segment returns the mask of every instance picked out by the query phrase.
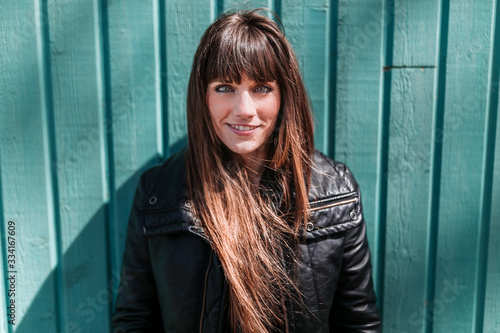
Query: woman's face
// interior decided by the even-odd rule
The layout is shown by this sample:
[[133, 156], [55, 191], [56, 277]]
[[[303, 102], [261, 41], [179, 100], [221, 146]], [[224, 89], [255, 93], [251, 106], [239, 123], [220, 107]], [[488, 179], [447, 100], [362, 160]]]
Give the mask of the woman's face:
[[218, 79], [209, 84], [207, 91], [207, 103], [216, 132], [221, 141], [233, 152], [242, 156], [244, 160], [253, 159], [262, 159], [266, 157], [266, 144], [276, 125], [281, 99], [281, 93], [278, 85], [275, 81], [269, 82], [256, 82], [249, 79], [246, 74], [243, 73], [241, 83], [228, 82]]

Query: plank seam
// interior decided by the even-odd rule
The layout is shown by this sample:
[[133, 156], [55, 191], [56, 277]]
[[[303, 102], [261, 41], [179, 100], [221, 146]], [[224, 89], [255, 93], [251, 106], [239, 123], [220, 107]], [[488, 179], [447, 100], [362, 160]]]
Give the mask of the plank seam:
[[325, 101], [325, 113], [327, 128], [331, 128], [335, 131], [328, 131], [325, 133], [326, 141], [326, 150], [329, 156], [333, 159], [335, 159], [335, 135], [337, 108], [337, 100], [336, 96], [337, 86], [338, 62], [338, 30], [337, 25], [339, 14], [339, 0], [330, 0], [329, 5], [330, 9], [328, 27], [329, 35], [327, 49], [327, 57], [326, 61], [327, 71], [327, 85]]
[[55, 246], [56, 258], [54, 280], [54, 287], [56, 303], [56, 323], [58, 332], [62, 331], [66, 321], [67, 315], [64, 310], [65, 298], [63, 279], [63, 255], [61, 247], [62, 242], [61, 227], [60, 201], [58, 175], [59, 167], [62, 167], [57, 160], [55, 115], [53, 101], [50, 40], [49, 17], [48, 0], [41, 0], [41, 12], [40, 17], [43, 48], [44, 80], [43, 84], [45, 97], [45, 115], [47, 131], [47, 141], [49, 145], [49, 154], [48, 159], [50, 162], [50, 184], [53, 197], [52, 201], [53, 205], [54, 223], [52, 233], [55, 237]]
[[160, 64], [159, 68], [160, 72], [160, 81], [161, 103], [162, 131], [162, 140], [163, 150], [162, 161], [166, 160], [170, 154], [169, 137], [169, 132], [168, 103], [169, 98], [168, 93], [168, 82], [167, 78], [168, 74], [167, 68], [167, 43], [166, 6], [165, 0], [159, 0], [159, 16], [158, 20], [159, 24], [159, 30], [160, 60]]
[[495, 153], [496, 126], [498, 114], [499, 92], [498, 85], [500, 74], [500, 63], [494, 59], [499, 59], [500, 55], [500, 16], [496, 2], [493, 2], [492, 19], [492, 50], [490, 56], [490, 72], [487, 107], [487, 114], [485, 118], [486, 122], [485, 126], [486, 130], [485, 136], [484, 151], [482, 190], [481, 199], [482, 204], [481, 211], [480, 228], [478, 246], [478, 259], [477, 278], [475, 305], [474, 309], [475, 313], [474, 319], [476, 332], [482, 332], [484, 327], [484, 319], [486, 292], [487, 274], [487, 268], [489, 253], [489, 247], [490, 241], [489, 234], [491, 218]]
[[[379, 177], [377, 194], [378, 198], [377, 208], [378, 210], [378, 227], [376, 256], [377, 256], [376, 266], [377, 272], [376, 287], [378, 294], [378, 300], [381, 318], [383, 318], [385, 264], [386, 240], [387, 196], [388, 177], [389, 137], [389, 127], [391, 108], [391, 85], [392, 75], [389, 70], [388, 72], [383, 72], [382, 82], [381, 111], [380, 109], [378, 148], [379, 153], [378, 166], [378, 171]], [[382, 37], [384, 40], [384, 48], [383, 48], [385, 64], [391, 64], [393, 60], [395, 9], [395, 5], [393, 0], [387, 0], [382, 3], [384, 7], [382, 13], [386, 28]], [[387, 16], [392, 15], [392, 18]]]
[[282, 2], [279, 0], [274, 0], [273, 3], [273, 7], [272, 9], [281, 20], [282, 6]]
[[[101, 78], [103, 81], [102, 91], [104, 99], [103, 128], [105, 137], [103, 141], [104, 147], [106, 151], [106, 159], [104, 162], [107, 167], [107, 181], [108, 203], [105, 207], [106, 224], [105, 228], [106, 250], [106, 265], [107, 269], [106, 274], [107, 281], [111, 281], [112, 274], [112, 270], [116, 269], [120, 260], [118, 257], [118, 246], [115, 238], [110, 237], [116, 229], [115, 216], [114, 217], [116, 199], [115, 192], [115, 176], [114, 153], [113, 126], [113, 118], [112, 109], [110, 60], [109, 35], [109, 19], [107, 6], [109, 1], [104, 0], [100, 0], [100, 8], [99, 13], [100, 29], [101, 55], [102, 71]], [[113, 301], [111, 300], [108, 304], [109, 313], [113, 314]], [[116, 287], [111, 290], [117, 290]]]
[[[438, 70], [436, 72], [437, 91], [436, 92], [436, 103], [434, 116], [433, 143], [431, 155], [431, 180], [429, 190], [429, 216], [428, 220], [429, 226], [429, 235], [427, 240], [426, 259], [426, 265], [427, 277], [424, 302], [423, 325], [423, 332], [428, 333], [432, 333], [433, 329], [432, 316], [431, 316], [433, 300], [435, 296], [435, 280], [436, 278], [437, 250], [439, 218], [440, 194], [440, 185], [442, 158], [442, 136], [438, 137], [439, 133], [443, 134], [446, 87], [446, 63], [448, 47], [449, 11], [449, 0], [442, 0], [440, 4], [439, 44], [437, 55]], [[428, 307], [425, 305], [432, 304]]]
[[215, 0], [217, 1], [217, 5], [216, 7], [217, 13], [215, 17], [216, 18], [222, 14], [224, 10], [224, 0]]
[[[2, 260], [2, 266], [3, 276], [7, 276], [8, 267], [7, 264], [7, 252], [6, 239], [7, 237], [5, 225], [7, 219], [5, 215], [3, 200], [4, 200], [2, 182], [2, 175], [3, 175], [2, 171], [1, 154], [0, 155], [0, 212], [3, 212], [0, 216], [0, 231], [2, 236], [0, 240]], [[4, 288], [5, 292], [3, 305], [9, 304], [9, 298], [7, 292], [9, 289], [9, 283], [7, 279], [4, 279]], [[7, 317], [5, 317], [5, 323], [6, 332], [12, 333], [12, 325], [9, 325]]]

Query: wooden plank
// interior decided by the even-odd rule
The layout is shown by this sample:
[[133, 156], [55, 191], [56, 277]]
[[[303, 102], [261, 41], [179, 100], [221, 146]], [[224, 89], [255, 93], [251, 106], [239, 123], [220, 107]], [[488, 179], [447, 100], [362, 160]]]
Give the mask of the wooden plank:
[[[10, 288], [8, 287], [6, 281], [0, 284], [0, 305], [2, 309], [6, 309], [6, 314], [4, 318], [0, 319], [0, 327], [3, 332], [11, 332], [12, 326], [8, 322], [10, 319], [10, 309], [6, 308], [8, 303], [10, 307], [10, 300], [6, 291]], [[2, 248], [0, 259], [0, 266], [2, 274], [7, 274], [4, 272], [8, 271], [7, 260], [7, 242], [5, 237], [1, 237], [0, 241], [0, 245]], [[5, 236], [5, 226], [8, 221], [4, 214], [0, 215], [0, 232]], [[3, 213], [3, 210], [3, 199], [2, 189], [1, 165], [1, 153], [0, 155], [0, 208]]]
[[384, 256], [379, 255], [379, 234], [380, 222], [378, 216], [378, 185], [387, 176], [378, 171], [378, 165], [379, 149], [378, 144], [381, 128], [381, 85], [383, 61], [381, 54], [382, 43], [386, 19], [392, 19], [390, 13], [386, 13], [389, 17], [385, 18], [382, 0], [360, 1], [347, 1], [341, 0], [338, 4], [338, 22], [333, 24], [337, 24], [337, 54], [332, 54], [332, 59], [337, 58], [337, 64], [331, 63], [330, 66], [336, 66], [336, 77], [332, 78], [330, 84], [336, 84], [335, 96], [329, 95], [330, 99], [335, 98], [335, 102], [330, 104], [330, 122], [327, 127], [333, 140], [330, 140], [330, 154], [334, 154], [335, 159], [344, 162], [350, 167], [358, 182], [362, 191], [363, 209], [372, 256], [375, 282], [379, 286], [382, 272], [378, 269]]
[[[133, 197], [140, 173], [153, 164], [159, 163], [163, 154], [162, 139], [162, 110], [161, 85], [162, 81], [161, 68], [160, 15], [158, 1], [147, 0], [139, 2], [110, 2], [108, 9], [109, 46], [111, 80], [111, 109], [106, 118], [105, 129], [106, 134], [111, 135], [110, 160], [110, 185], [112, 189], [110, 199], [110, 220], [111, 276], [120, 271], [125, 242], [126, 228]], [[117, 290], [118, 279], [113, 279], [113, 292]]]
[[327, 124], [327, 102], [329, 63], [328, 45], [329, 31], [329, 16], [331, 8], [327, 0], [318, 0], [298, 3], [294, 1], [282, 1], [281, 16], [285, 29], [286, 36], [292, 45], [298, 59], [308, 93], [312, 103], [315, 120], [315, 147], [327, 153], [327, 143], [329, 130]]
[[168, 99], [166, 106], [164, 117], [168, 117], [167, 135], [168, 135], [168, 147], [170, 154], [178, 150], [187, 143], [186, 97], [188, 82], [194, 54], [202, 35], [211, 22], [212, 16], [211, 12], [212, 8], [209, 2], [200, 0], [188, 2], [179, 0], [166, 2], [165, 20], [166, 24], [166, 59], [167, 91]]
[[253, 9], [263, 7], [268, 8], [274, 10], [276, 0], [249, 0], [245, 1], [237, 0], [218, 0], [219, 4], [223, 11], [235, 11], [240, 10]]
[[[54, 221], [50, 175], [51, 171], [49, 163], [46, 121], [46, 108], [44, 60], [41, 23], [42, 9], [39, 0], [21, 3], [5, 2], [0, 3], [0, 115], [0, 160], [2, 205], [2, 239], [1, 243], [4, 262], [6, 255], [15, 255], [14, 267], [3, 266], [2, 277], [6, 278], [11, 275], [8, 271], [15, 271], [15, 294], [12, 298], [15, 302], [15, 326], [6, 324], [6, 302], [10, 302], [5, 287], [10, 290], [10, 284], [4, 279], [0, 287], [2, 314], [0, 318], [0, 330], [5, 332], [22, 331], [36, 323], [37, 330], [47, 332], [57, 331], [57, 302], [53, 270], [58, 261], [55, 255], [55, 240], [52, 231]], [[11, 253], [7, 252], [8, 221], [15, 222], [15, 251]], [[43, 298], [43, 304], [39, 301]]]
[[[490, 199], [491, 209], [489, 213], [489, 230], [486, 230], [488, 246], [487, 249], [488, 259], [486, 263], [485, 295], [484, 306], [484, 311], [483, 332], [500, 332], [500, 241], [500, 199], [500, 118], [498, 115], [500, 108], [500, 61], [498, 60], [500, 55], [500, 9], [497, 2], [494, 12], [495, 17], [495, 25], [493, 45], [494, 47], [491, 58], [493, 62], [491, 67], [492, 72], [491, 75], [489, 107], [490, 109], [489, 121], [490, 131], [487, 144], [488, 146], [487, 153], [493, 153], [493, 161], [492, 179], [485, 178], [485, 186], [489, 185], [491, 180], [491, 198], [485, 198], [486, 200]], [[486, 190], [486, 196], [489, 194]]]
[[[498, 241], [500, 238], [500, 151], [500, 117], [497, 117], [496, 130], [494, 170], [493, 177], [490, 221], [488, 254], [487, 271], [485, 299], [485, 307], [483, 328], [483, 332], [500, 332], [500, 326], [500, 242]], [[500, 110], [500, 103], [498, 103], [496, 111]], [[498, 90], [498, 80], [497, 82], [497, 92]]]
[[385, 64], [386, 78], [391, 84], [384, 86], [391, 91], [383, 96], [390, 96], [390, 109], [387, 176], [387, 206], [385, 233], [385, 260], [383, 318], [385, 330], [397, 332], [421, 332], [425, 330], [425, 312], [428, 270], [428, 258], [435, 253], [428, 253], [430, 228], [429, 224], [431, 176], [432, 154], [434, 144], [433, 122], [435, 109], [436, 65], [439, 1], [429, 0], [424, 3], [408, 2], [395, 2], [391, 16], [392, 24], [388, 25], [387, 47], [393, 47], [385, 51], [390, 55], [385, 59], [392, 62]]
[[106, 205], [109, 195], [106, 180], [106, 136], [104, 128], [104, 90], [100, 6], [98, 1], [81, 1], [66, 2], [49, 1], [48, 6], [52, 72], [54, 119], [56, 145], [60, 224], [58, 228], [61, 253], [60, 274], [62, 330], [88, 332], [106, 331], [109, 329], [110, 301], [107, 288], [108, 279], [107, 272], [107, 210]]
[[446, 89], [443, 134], [439, 221], [436, 262], [435, 297], [428, 303], [429, 320], [433, 327], [432, 332], [472, 332], [475, 328], [475, 294], [478, 281], [479, 253], [481, 245], [479, 241], [481, 225], [482, 189], [481, 183], [483, 169], [486, 115], [488, 90], [488, 76], [492, 19], [491, 13], [493, 2], [489, 0], [474, 4], [464, 1], [451, 1], [449, 7], [448, 48], [446, 62]]
[[394, 1], [394, 13], [390, 19], [395, 21], [394, 22], [393, 64], [385, 64], [389, 66], [416, 67], [436, 67], [437, 33], [438, 29], [439, 1], [435, 0], [425, 0], [417, 2], [411, 1]]
[[427, 272], [426, 268], [427, 236], [429, 231], [428, 218], [429, 210], [430, 160], [431, 160], [434, 100], [434, 89], [435, 70], [405, 69], [392, 69], [391, 108], [388, 168], [386, 236], [386, 245], [383, 306], [384, 310], [384, 329], [393, 332], [402, 332], [411, 328], [410, 332], [421, 332], [424, 325], [424, 313]]

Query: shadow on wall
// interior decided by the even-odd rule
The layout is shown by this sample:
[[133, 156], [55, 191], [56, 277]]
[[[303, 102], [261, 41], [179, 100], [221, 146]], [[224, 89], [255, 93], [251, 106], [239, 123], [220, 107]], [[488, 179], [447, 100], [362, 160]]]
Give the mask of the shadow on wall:
[[[93, 243], [99, 248], [106, 248], [107, 244], [96, 244], [96, 236], [106, 231], [107, 225], [102, 218], [106, 218], [107, 205], [103, 205], [93, 216], [65, 253], [62, 259], [63, 267], [62, 277], [63, 281], [57, 281], [57, 272], [55, 268], [46, 279], [23, 317], [21, 322], [12, 327], [17, 332], [54, 332], [63, 333], [104, 332], [110, 331], [110, 319], [113, 309], [113, 301], [117, 293], [120, 276], [119, 270], [109, 267], [109, 253], [104, 253], [96, 257]], [[131, 207], [135, 190], [142, 172], [152, 166], [158, 164], [158, 158], [152, 158], [130, 177], [115, 193], [116, 207], [125, 211], [122, 215], [128, 215]], [[111, 222], [119, 224], [116, 229], [120, 235], [125, 235], [128, 220], [119, 218]], [[177, 151], [187, 143], [187, 136], [172, 145], [171, 153]], [[103, 272], [92, 272], [96, 260], [102, 261], [98, 264], [103, 268]], [[57, 284], [63, 287], [59, 289], [64, 294], [59, 298], [53, 292], [58, 288]], [[120, 263], [125, 244], [118, 244]], [[62, 327], [58, 327], [59, 317], [63, 317]], [[120, 237], [115, 241], [123, 243], [124, 237]], [[89, 281], [98, 281], [94, 285]], [[56, 305], [62, 300], [64, 304]], [[109, 242], [109, 238], [104, 241]]]

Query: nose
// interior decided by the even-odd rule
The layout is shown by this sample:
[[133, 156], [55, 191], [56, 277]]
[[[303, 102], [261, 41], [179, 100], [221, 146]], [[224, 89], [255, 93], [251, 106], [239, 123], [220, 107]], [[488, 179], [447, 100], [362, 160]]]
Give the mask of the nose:
[[256, 108], [255, 103], [252, 97], [248, 91], [244, 91], [236, 97], [237, 99], [234, 109], [234, 114], [242, 118], [247, 118], [252, 117], [256, 115]]

